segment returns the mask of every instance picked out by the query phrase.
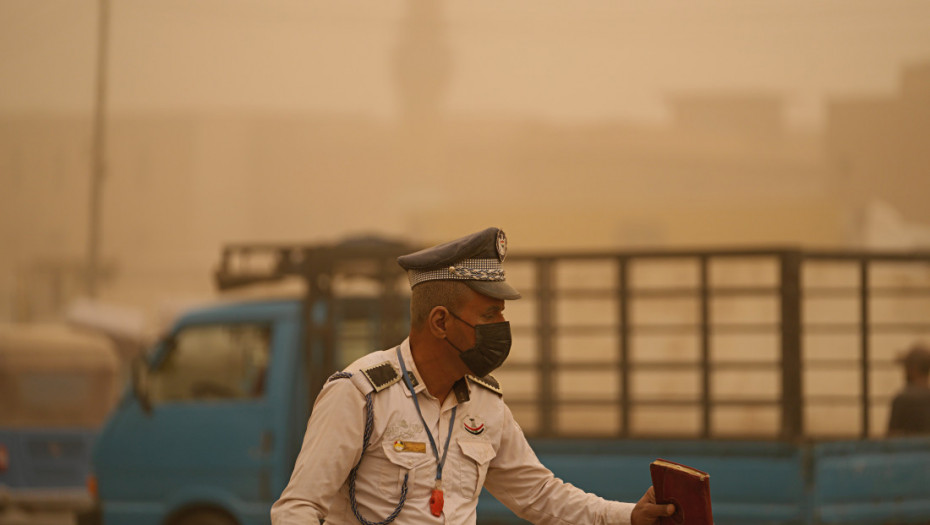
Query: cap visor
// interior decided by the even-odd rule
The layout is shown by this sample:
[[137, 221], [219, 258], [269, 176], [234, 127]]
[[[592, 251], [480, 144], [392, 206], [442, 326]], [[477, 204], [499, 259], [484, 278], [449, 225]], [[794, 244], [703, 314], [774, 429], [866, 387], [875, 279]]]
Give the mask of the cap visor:
[[479, 293], [496, 299], [507, 300], [514, 300], [522, 298], [521, 294], [509, 284], [504, 281], [488, 281], [466, 280], [459, 282], [463, 282], [468, 286], [475, 291]]

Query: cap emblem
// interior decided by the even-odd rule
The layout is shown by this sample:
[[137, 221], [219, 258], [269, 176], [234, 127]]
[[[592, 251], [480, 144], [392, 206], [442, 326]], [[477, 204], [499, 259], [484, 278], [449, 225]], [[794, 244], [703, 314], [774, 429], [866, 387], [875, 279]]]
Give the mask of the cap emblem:
[[496, 242], [496, 249], [500, 260], [502, 263], [505, 258], [507, 250], [507, 239], [505, 234], [502, 230], [498, 230]]

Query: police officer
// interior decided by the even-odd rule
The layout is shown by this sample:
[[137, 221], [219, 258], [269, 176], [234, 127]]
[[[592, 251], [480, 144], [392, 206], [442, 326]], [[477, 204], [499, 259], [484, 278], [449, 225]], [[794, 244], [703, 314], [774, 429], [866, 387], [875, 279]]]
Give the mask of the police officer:
[[674, 505], [656, 505], [651, 487], [636, 505], [605, 500], [561, 481], [539, 462], [502, 397], [501, 387], [489, 373], [505, 361], [511, 345], [510, 328], [504, 317], [505, 301], [519, 299], [521, 295], [506, 281], [502, 265], [507, 249], [507, 239], [502, 230], [492, 228], [399, 258], [412, 286], [410, 335], [396, 347], [370, 354], [331, 377], [317, 398], [290, 481], [271, 511], [273, 525], [305, 525], [322, 520], [332, 524], [436, 524], [475, 524], [478, 496], [483, 486], [521, 518], [540, 524], [650, 524], [674, 512]]

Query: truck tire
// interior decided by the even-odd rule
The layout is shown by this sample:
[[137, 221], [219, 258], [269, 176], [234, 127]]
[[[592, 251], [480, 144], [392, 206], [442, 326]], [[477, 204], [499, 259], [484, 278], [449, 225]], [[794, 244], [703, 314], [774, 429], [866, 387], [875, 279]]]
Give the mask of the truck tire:
[[170, 522], [170, 525], [238, 525], [237, 521], [227, 514], [221, 511], [215, 510], [203, 509], [184, 513]]

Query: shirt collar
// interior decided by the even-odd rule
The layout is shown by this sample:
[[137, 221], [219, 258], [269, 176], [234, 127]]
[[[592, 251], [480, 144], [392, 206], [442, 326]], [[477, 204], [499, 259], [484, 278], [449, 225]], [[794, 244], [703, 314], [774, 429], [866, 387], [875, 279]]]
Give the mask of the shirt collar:
[[467, 402], [470, 400], [470, 386], [467, 380], [463, 377], [456, 382], [453, 386], [453, 392], [455, 393], [456, 399], [459, 404]]
[[[426, 390], [425, 383], [421, 378], [412, 355], [408, 337], [400, 344], [401, 355], [408, 373], [412, 376], [411, 381], [413, 384], [414, 391], [417, 395]], [[454, 384], [452, 389], [458, 404], [466, 402], [470, 400], [470, 386], [467, 380], [463, 377]], [[407, 397], [411, 397], [410, 389], [404, 385], [404, 392]], [[398, 372], [400, 372], [400, 368], [398, 363]], [[427, 395], [430, 395], [427, 391]]]
[[[426, 389], [425, 384], [421, 378], [412, 355], [409, 342], [409, 337], [400, 344], [401, 355], [408, 373], [411, 377], [411, 383], [413, 384], [414, 392], [418, 394], [422, 392]], [[406, 396], [411, 397], [410, 389], [404, 385], [404, 391]], [[398, 371], [400, 374], [400, 368], [398, 363]], [[404, 381], [402, 377], [401, 379], [402, 383]]]

